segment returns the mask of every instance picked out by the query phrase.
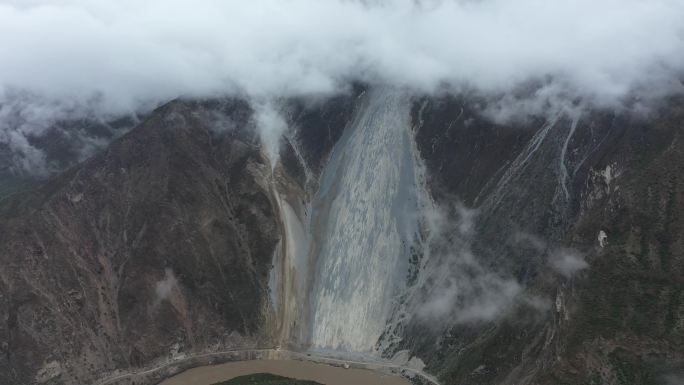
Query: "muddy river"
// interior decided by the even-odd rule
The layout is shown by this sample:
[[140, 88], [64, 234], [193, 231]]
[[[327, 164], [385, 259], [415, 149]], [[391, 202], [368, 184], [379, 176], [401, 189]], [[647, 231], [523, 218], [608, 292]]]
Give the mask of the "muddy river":
[[256, 373], [268, 373], [297, 379], [314, 381], [327, 385], [411, 385], [406, 379], [369, 370], [359, 369], [348, 369], [304, 361], [288, 360], [256, 360], [254, 361], [244, 361], [232, 362], [216, 365], [193, 368], [161, 382], [160, 385], [210, 385], [236, 377]]

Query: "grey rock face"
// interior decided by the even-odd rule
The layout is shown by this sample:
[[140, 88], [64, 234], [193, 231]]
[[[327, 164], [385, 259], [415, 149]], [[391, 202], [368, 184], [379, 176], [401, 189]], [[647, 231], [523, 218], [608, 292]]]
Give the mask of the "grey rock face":
[[[490, 321], [429, 325], [415, 321], [407, 330], [406, 344], [429, 362], [428, 370], [439, 373], [446, 383], [489, 383], [493, 384], [556, 383], [656, 383], [682, 363], [681, 296], [684, 256], [679, 248], [682, 241], [681, 221], [675, 220], [681, 210], [681, 179], [678, 175], [684, 164], [682, 99], [669, 100], [648, 116], [630, 111], [600, 111], [586, 107], [549, 113], [548, 118], [515, 125], [497, 125], [478, 115], [479, 106], [471, 100], [451, 98], [419, 102], [414, 109], [418, 147], [427, 165], [429, 186], [440, 207], [448, 208], [460, 201], [475, 212], [467, 247], [481, 265], [507, 279], [513, 279], [524, 289], [502, 316]], [[455, 224], [464, 221], [457, 204], [449, 214]]]
[[153, 359], [183, 352], [258, 343], [263, 337], [266, 280], [278, 231], [268, 192], [259, 185], [264, 167], [256, 136], [248, 126], [249, 106], [240, 102], [229, 104], [222, 112], [237, 125], [224, 133], [209, 125], [202, 115], [204, 106], [178, 101], [161, 108], [138, 128], [118, 140], [104, 152], [28, 194], [14, 197], [4, 204], [0, 232], [0, 291], [3, 303], [0, 309], [2, 345], [0, 383], [28, 383], [51, 380], [51, 373], [65, 384], [85, 384], [112, 369], [143, 365]]
[[[278, 105], [290, 128], [281, 141], [279, 162], [273, 167], [263, 154], [251, 107], [238, 100], [201, 102], [175, 101], [153, 112], [141, 125], [112, 143], [105, 151], [36, 188], [0, 202], [0, 383], [85, 384], [116, 368], [140, 368], [171, 357], [243, 346], [283, 345], [294, 349], [331, 348], [353, 353], [366, 352], [423, 366], [446, 384], [524, 384], [649, 384], [671, 375], [684, 361], [684, 308], [683, 193], [682, 100], [670, 100], [649, 116], [574, 107], [518, 123], [496, 124], [481, 113], [484, 101], [473, 98], [373, 99], [360, 88], [324, 103], [289, 99]], [[372, 152], [350, 146], [373, 146]]]

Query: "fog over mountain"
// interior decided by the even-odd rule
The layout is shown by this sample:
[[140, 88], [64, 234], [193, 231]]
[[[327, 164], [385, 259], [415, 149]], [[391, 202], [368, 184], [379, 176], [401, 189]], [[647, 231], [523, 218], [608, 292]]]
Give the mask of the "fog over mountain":
[[183, 95], [198, 96], [238, 93], [254, 96], [280, 96], [296, 94], [333, 93], [352, 80], [388, 83], [429, 92], [445, 87], [467, 87], [490, 93], [508, 92], [534, 79], [545, 91], [583, 97], [607, 103], [617, 102], [633, 89], [649, 95], [680, 90], [684, 58], [684, 3], [676, 0], [577, 0], [559, 1], [527, 0], [427, 1], [405, 0], [388, 1], [290, 0], [225, 1], [155, 0], [143, 2], [128, 0], [3, 0], [0, 4], [0, 78], [3, 104], [18, 94], [35, 95], [45, 105], [59, 104], [72, 109], [74, 103], [109, 112], [127, 111]]
[[[95, 117], [100, 119], [143, 111], [179, 96], [202, 97], [237, 94], [264, 99], [295, 95], [328, 95], [346, 91], [350, 82], [381, 83], [405, 87], [421, 93], [468, 90], [498, 97], [501, 102], [491, 113], [496, 120], [541, 112], [546, 104], [583, 98], [595, 104], [615, 106], [630, 96], [642, 100], [682, 91], [681, 75], [684, 68], [684, 2], [673, 0], [573, 0], [557, 2], [538, 0], [419, 1], [413, 0], [380, 1], [296, 0], [223, 1], [157, 0], [147, 1], [81, 0], [5, 0], [0, 3], [0, 143], [10, 149], [15, 169], [37, 174], [49, 173], [44, 154], [29, 139], [42, 136], [55, 121]], [[77, 152], [89, 155], [94, 147], [83, 144], [104, 140], [75, 134], [68, 129]]]

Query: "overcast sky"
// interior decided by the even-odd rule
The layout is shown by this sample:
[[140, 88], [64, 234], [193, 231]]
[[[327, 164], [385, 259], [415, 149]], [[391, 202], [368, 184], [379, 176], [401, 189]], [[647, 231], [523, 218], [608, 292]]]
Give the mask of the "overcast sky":
[[452, 1], [415, 1], [267, 0], [0, 0], [0, 86], [5, 94], [21, 89], [49, 99], [86, 99], [98, 95], [110, 109], [135, 107], [139, 102], [166, 99], [181, 95], [211, 95], [238, 91], [253, 95], [286, 95], [296, 93], [331, 92], [350, 79], [381, 81], [430, 91], [438, 84], [465, 85], [486, 91], [506, 91], [526, 80], [551, 76], [573, 92], [604, 98], [618, 98], [636, 86], [663, 87], [684, 69], [684, 0], [474, 0]]

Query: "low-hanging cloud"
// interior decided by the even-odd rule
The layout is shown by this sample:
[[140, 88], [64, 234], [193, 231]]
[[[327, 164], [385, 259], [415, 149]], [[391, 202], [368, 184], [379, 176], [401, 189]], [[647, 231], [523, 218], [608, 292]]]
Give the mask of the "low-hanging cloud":
[[469, 245], [474, 235], [474, 224], [477, 215], [477, 211], [461, 206], [456, 207], [456, 217], [449, 219], [443, 210], [436, 206], [424, 207], [424, 222], [426, 237], [423, 244], [422, 251], [427, 262], [422, 266], [416, 286], [417, 291], [412, 292], [408, 304], [408, 311], [420, 321], [437, 328], [447, 325], [464, 324], [491, 321], [507, 313], [518, 303], [525, 303], [529, 298], [524, 295], [524, 289], [514, 278], [504, 276], [483, 265], [473, 253]]
[[510, 105], [505, 96], [533, 84], [535, 103], [526, 103], [526, 110], [539, 105], [538, 99], [583, 98], [594, 103], [614, 104], [633, 93], [650, 97], [680, 91], [684, 63], [684, 2], [677, 0], [393, 0], [256, 0], [252, 1], [130, 0], [0, 0], [0, 107], [15, 104], [19, 94], [26, 112], [41, 111], [40, 115], [17, 130], [0, 116], [0, 145], [13, 148], [24, 168], [41, 166], [41, 153], [25, 143], [27, 126], [35, 134], [62, 116], [129, 114], [180, 96], [201, 97], [239, 95], [256, 100], [272, 100], [284, 96], [338, 93], [353, 81], [387, 84], [423, 92], [467, 89], [497, 96]]
[[571, 247], [555, 247], [536, 235], [522, 232], [518, 232], [513, 236], [511, 240], [516, 247], [529, 248], [546, 256], [550, 268], [554, 271], [568, 278], [573, 276], [580, 271], [589, 268], [589, 264], [585, 261], [583, 253]]
[[570, 277], [581, 270], [588, 268], [589, 266], [580, 253], [573, 249], [565, 248], [556, 249], [551, 255], [549, 261], [552, 268], [557, 272], [566, 277]]
[[156, 296], [154, 302], [154, 307], [155, 307], [164, 300], [168, 300], [171, 296], [173, 292], [173, 290], [177, 288], [178, 284], [177, 278], [173, 272], [170, 268], [166, 268], [164, 272], [164, 278], [156, 283], [155, 290]]
[[138, 122], [137, 116], [109, 116], [98, 109], [94, 109], [87, 105], [56, 100], [48, 100], [38, 96], [20, 92], [7, 95], [6, 99], [0, 101], [0, 157], [3, 161], [0, 165], [0, 173], [5, 172], [43, 177], [62, 170], [75, 162], [82, 161], [98, 150], [104, 147], [114, 138], [125, 132]]
[[634, 87], [657, 83], [661, 85], [674, 81], [684, 66], [684, 2], [673, 0], [571, 0], [550, 2], [542, 0], [420, 1], [411, 0], [377, 1], [308, 0], [207, 1], [173, 0], [5, 0], [0, 2], [0, 84], [4, 90], [19, 89], [62, 100], [100, 100], [109, 108], [135, 108], [139, 103], [187, 95], [208, 95], [237, 92], [253, 95], [278, 95], [333, 92], [347, 80], [371, 80], [429, 90], [444, 84], [464, 84], [487, 91], [505, 91], [531, 79], [551, 76], [581, 93], [603, 97], [618, 97]]
[[288, 127], [287, 123], [275, 106], [273, 101], [267, 101], [261, 101], [253, 102], [255, 110], [255, 115], [257, 128], [260, 133], [263, 148], [271, 164], [272, 170], [279, 158], [280, 139]]

